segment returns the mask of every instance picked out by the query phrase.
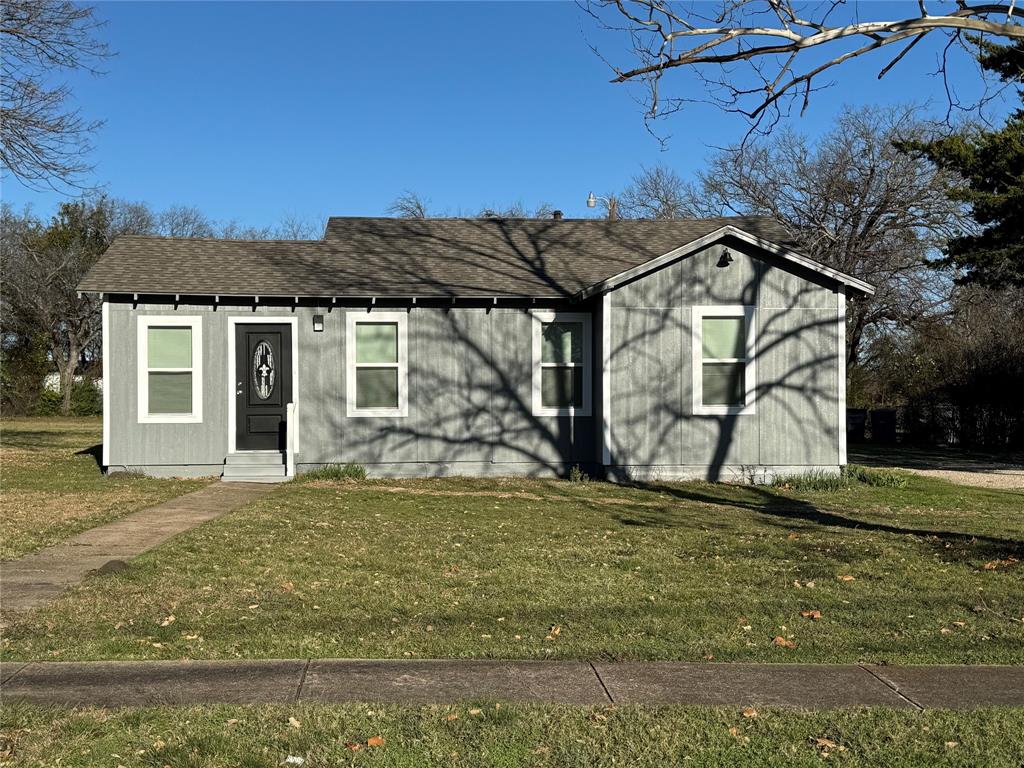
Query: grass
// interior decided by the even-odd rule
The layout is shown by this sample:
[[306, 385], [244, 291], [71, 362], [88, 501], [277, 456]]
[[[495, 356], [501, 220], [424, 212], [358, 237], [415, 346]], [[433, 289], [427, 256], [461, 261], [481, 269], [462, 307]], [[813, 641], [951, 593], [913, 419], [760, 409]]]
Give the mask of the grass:
[[206, 481], [187, 480], [161, 480], [128, 475], [103, 476], [97, 464], [102, 436], [101, 421], [97, 418], [27, 418], [4, 420], [0, 426], [0, 460], [2, 464], [3, 512], [0, 516], [0, 560], [10, 560], [59, 542], [79, 532], [200, 487]]
[[317, 480], [348, 480], [357, 481], [366, 479], [367, 475], [366, 469], [361, 465], [353, 463], [342, 464], [330, 464], [321, 466], [304, 473], [299, 477], [298, 482], [307, 482]]
[[776, 477], [772, 483], [773, 487], [801, 491], [821, 491], [834, 492], [846, 489], [858, 483], [876, 487], [906, 488], [909, 480], [909, 473], [884, 469], [879, 469], [856, 465], [850, 465], [843, 468], [839, 475], [821, 470], [815, 470], [799, 475], [787, 475]]
[[[287, 484], [262, 500], [200, 527], [135, 560], [125, 572], [94, 578], [48, 607], [12, 620], [1, 645], [6, 659], [122, 659], [274, 657], [442, 657], [656, 659], [792, 662], [1024, 663], [1024, 492], [963, 487], [911, 475], [903, 488], [854, 482], [834, 493], [693, 483], [636, 487], [534, 480], [308, 481]], [[780, 636], [796, 645], [789, 649], [773, 642]], [[820, 610], [819, 620], [801, 615]]]
[[269, 768], [284, 764], [288, 757], [303, 758], [307, 768], [327, 766], [548, 766], [592, 768], [627, 765], [638, 768], [681, 764], [707, 766], [818, 766], [832, 762], [846, 766], [1019, 766], [1024, 749], [1024, 709], [907, 712], [883, 709], [804, 712], [765, 710], [746, 718], [737, 709], [693, 707], [582, 707], [479, 704], [466, 706], [405, 707], [377, 705], [150, 708], [134, 710], [63, 710], [7, 704], [0, 715], [0, 762], [22, 766], [144, 766]]

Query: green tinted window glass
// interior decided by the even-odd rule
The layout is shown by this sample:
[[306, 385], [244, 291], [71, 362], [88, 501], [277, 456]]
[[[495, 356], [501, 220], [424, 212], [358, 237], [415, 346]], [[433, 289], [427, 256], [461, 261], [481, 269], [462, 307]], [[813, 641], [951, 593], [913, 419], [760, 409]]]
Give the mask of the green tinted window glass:
[[582, 382], [582, 369], [578, 368], [554, 367], [547, 367], [541, 369], [541, 402], [543, 407], [565, 408], [570, 407], [581, 408], [583, 399]]
[[356, 408], [397, 408], [399, 404], [398, 379], [398, 368], [356, 368]]
[[149, 391], [148, 396], [148, 409], [150, 415], [163, 414], [192, 414], [192, 373], [184, 373], [150, 372], [148, 376]]
[[745, 388], [744, 363], [705, 363], [702, 368], [702, 401], [704, 405], [718, 405], [741, 406], [745, 404]]
[[148, 368], [192, 368], [192, 329], [188, 327], [148, 327]]
[[398, 363], [398, 328], [397, 323], [356, 323], [356, 363]]
[[583, 360], [583, 324], [579, 322], [554, 322], [542, 324], [542, 363], [573, 363], [581, 366]]
[[745, 358], [743, 331], [744, 319], [740, 317], [704, 317], [702, 328], [702, 349], [704, 358]]

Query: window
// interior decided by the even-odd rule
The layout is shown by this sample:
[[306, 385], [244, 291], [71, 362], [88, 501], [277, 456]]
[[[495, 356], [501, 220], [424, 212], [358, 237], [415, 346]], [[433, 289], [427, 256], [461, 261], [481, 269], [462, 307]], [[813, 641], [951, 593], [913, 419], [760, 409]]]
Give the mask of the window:
[[533, 411], [535, 415], [571, 415], [589, 416], [591, 411], [591, 315], [582, 313], [533, 312]]
[[733, 414], [754, 414], [755, 391], [754, 307], [734, 306], [693, 307], [693, 412], [698, 415]]
[[202, 421], [201, 318], [196, 316], [139, 316], [138, 321], [138, 422], [143, 423], [198, 423]]
[[347, 385], [347, 416], [407, 416], [407, 314], [403, 312], [374, 312], [363, 314], [352, 312], [347, 315], [346, 335]]

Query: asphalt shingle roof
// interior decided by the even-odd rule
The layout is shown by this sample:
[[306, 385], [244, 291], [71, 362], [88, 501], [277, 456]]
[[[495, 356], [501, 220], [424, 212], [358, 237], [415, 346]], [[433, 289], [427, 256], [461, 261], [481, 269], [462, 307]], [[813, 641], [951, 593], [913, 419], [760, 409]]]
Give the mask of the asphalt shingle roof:
[[767, 217], [738, 217], [664, 221], [579, 219], [411, 219], [331, 217], [320, 241], [250, 241], [120, 236], [82, 280], [79, 290], [109, 293], [288, 296], [503, 297], [563, 298], [664, 254], [727, 225], [783, 246], [792, 246], [787, 231]]

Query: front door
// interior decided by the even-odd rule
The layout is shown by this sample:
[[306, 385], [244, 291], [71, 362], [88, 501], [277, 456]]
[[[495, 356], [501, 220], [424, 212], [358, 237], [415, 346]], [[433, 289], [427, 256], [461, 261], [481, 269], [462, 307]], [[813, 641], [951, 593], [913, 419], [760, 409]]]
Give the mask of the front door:
[[287, 324], [240, 324], [236, 325], [235, 344], [236, 450], [284, 450], [286, 405], [292, 401], [291, 325]]

